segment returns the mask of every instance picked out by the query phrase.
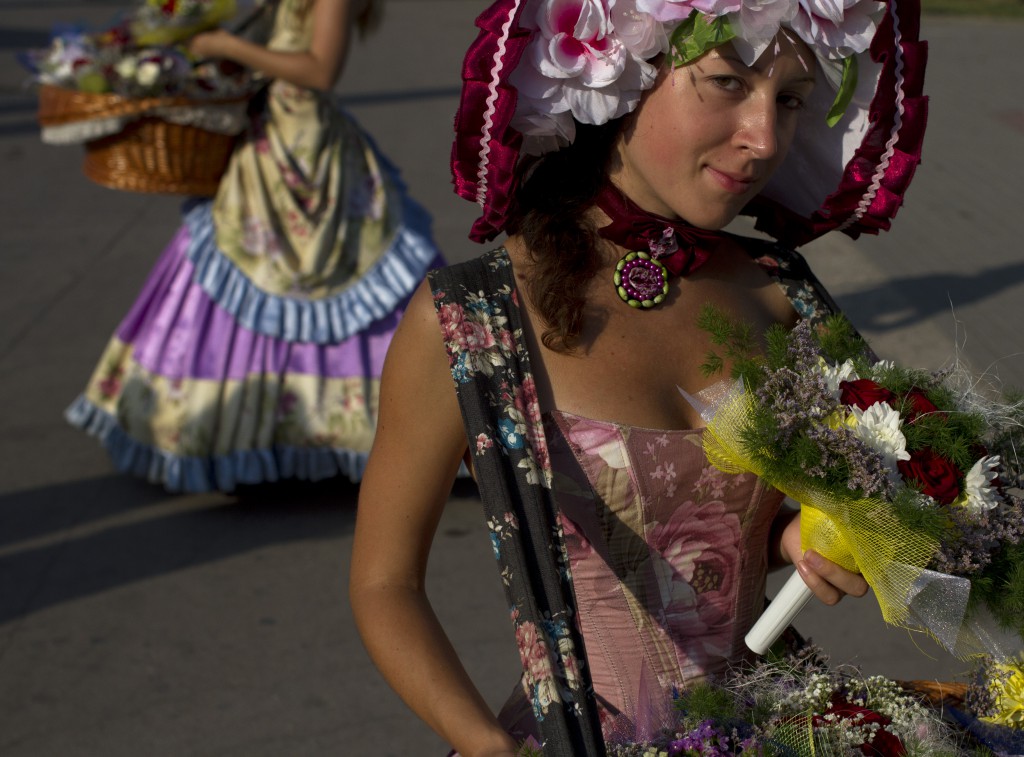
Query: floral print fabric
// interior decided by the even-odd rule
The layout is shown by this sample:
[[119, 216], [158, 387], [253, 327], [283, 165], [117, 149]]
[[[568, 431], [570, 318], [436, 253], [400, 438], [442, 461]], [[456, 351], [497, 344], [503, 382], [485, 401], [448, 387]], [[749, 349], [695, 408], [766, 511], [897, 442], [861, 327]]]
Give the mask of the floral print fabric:
[[[257, 288], [274, 295], [317, 300], [336, 295], [359, 281], [386, 252], [402, 222], [402, 189], [383, 165], [359, 126], [339, 108], [329, 93], [300, 88], [280, 79], [269, 85], [266, 107], [253, 121], [246, 139], [236, 150], [220, 186], [213, 208], [218, 247]], [[308, 50], [312, 36], [312, 13], [300, 13], [301, 0], [281, 0], [268, 48], [283, 51]]]
[[755, 477], [725, 475], [706, 462], [700, 430], [654, 431], [554, 412], [548, 425], [556, 500], [563, 517], [565, 539], [592, 681], [598, 698], [605, 735], [634, 738], [661, 726], [657, 703], [670, 703], [672, 688], [718, 673], [746, 654], [742, 639], [763, 604], [768, 534], [783, 495], [763, 487]]
[[551, 495], [552, 472], [509, 259], [502, 249], [477, 259], [428, 274], [457, 394], [493, 546], [500, 568], [524, 672], [522, 682], [548, 757], [604, 754], [596, 705], [590, 686], [572, 595], [572, 579], [562, 533], [563, 523]]

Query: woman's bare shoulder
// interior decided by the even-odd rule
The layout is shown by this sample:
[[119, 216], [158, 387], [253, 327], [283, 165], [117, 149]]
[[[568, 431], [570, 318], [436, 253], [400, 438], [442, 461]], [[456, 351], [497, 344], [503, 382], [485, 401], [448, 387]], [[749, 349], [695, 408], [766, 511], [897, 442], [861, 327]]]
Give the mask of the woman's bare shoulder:
[[[429, 280], [424, 280], [417, 288], [408, 303], [388, 351], [387, 363], [402, 366], [401, 374], [406, 374], [405, 368], [412, 362], [421, 366], [417, 373], [427, 373], [427, 369], [443, 368], [447, 369], [447, 357], [444, 349], [443, 336], [436, 314], [432, 288]], [[392, 368], [392, 373], [399, 372]]]
[[380, 483], [374, 475], [382, 461], [405, 460], [412, 468], [420, 460], [424, 471], [432, 465], [457, 468], [465, 443], [461, 415], [442, 331], [436, 315], [430, 283], [426, 281], [419, 285], [409, 302], [389, 348], [382, 373], [379, 404], [379, 423], [367, 475], [374, 484]]

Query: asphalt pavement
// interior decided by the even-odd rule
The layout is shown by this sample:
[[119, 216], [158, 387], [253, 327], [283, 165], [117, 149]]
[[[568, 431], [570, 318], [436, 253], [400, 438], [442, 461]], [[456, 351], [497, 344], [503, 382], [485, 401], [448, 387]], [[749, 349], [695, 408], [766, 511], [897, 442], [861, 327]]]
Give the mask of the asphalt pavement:
[[[0, 752], [4, 757], [186, 755], [440, 755], [445, 746], [412, 716], [378, 676], [358, 641], [345, 595], [357, 489], [348, 483], [280, 484], [228, 495], [176, 496], [114, 472], [100, 446], [64, 423], [61, 413], [87, 380], [103, 346], [179, 222], [180, 199], [109, 191], [82, 177], [79, 148], [43, 146], [34, 120], [35, 96], [12, 55], [21, 48], [45, 45], [55, 22], [105, 23], [123, 3], [77, 0], [0, 0], [0, 396], [4, 396], [0, 442]], [[1019, 235], [1024, 169], [1024, 85], [1018, 71], [1024, 23], [925, 18], [922, 35], [932, 43], [927, 89], [933, 100], [924, 163], [890, 234], [856, 241], [832, 235], [806, 248], [812, 265], [880, 354], [924, 367], [938, 367], [956, 358], [1009, 384], [1024, 386], [1024, 254]], [[447, 164], [462, 53], [475, 35], [471, 20], [485, 5], [477, 0], [390, 0], [384, 29], [353, 50], [340, 90], [347, 105], [402, 170], [412, 192], [433, 213], [436, 237], [450, 261], [465, 259], [483, 250], [465, 239], [476, 209], [452, 194]], [[439, 614], [488, 701], [497, 706], [514, 685], [518, 664], [498, 578], [472, 484], [459, 485], [444, 516], [429, 569], [429, 588]], [[883, 625], [872, 599], [808, 608], [796, 624], [841, 662], [855, 662], [865, 670], [906, 678], [949, 678], [967, 669], [929, 643]]]

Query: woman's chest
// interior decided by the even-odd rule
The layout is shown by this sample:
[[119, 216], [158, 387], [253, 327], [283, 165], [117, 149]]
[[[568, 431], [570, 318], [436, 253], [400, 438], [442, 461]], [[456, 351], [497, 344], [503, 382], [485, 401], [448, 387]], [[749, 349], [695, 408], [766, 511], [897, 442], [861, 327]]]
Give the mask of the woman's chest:
[[[683, 393], [693, 395], [729, 377], [731, 366], [724, 346], [716, 343], [710, 332], [700, 326], [704, 306], [712, 305], [734, 323], [750, 331], [750, 349], [759, 353], [763, 348], [762, 333], [779, 321], [768, 297], [762, 302], [757, 294], [748, 293], [744, 296], [718, 296], [714, 287], [703, 287], [682, 281], [675, 297], [657, 311], [636, 311], [613, 297], [590, 305], [582, 345], [571, 354], [539, 347], [535, 363], [542, 410], [558, 409], [593, 418], [601, 418], [634, 426], [663, 429], [691, 428], [703, 425], [700, 415]], [[720, 372], [709, 372], [711, 353], [727, 358]]]

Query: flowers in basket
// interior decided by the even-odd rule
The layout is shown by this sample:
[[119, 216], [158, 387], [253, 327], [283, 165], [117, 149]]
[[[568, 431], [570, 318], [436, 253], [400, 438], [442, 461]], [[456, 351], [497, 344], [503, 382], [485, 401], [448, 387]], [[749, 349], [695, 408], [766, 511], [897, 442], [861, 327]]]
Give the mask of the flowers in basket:
[[140, 46], [159, 45], [168, 45], [180, 42], [202, 31], [213, 28], [234, 16], [236, 12], [236, 0], [145, 0], [130, 17], [129, 24], [133, 37]]
[[967, 689], [962, 708], [949, 708], [950, 715], [980, 743], [1000, 757], [1007, 757], [1024, 755], [1024, 659], [1012, 659], [1001, 663], [989, 658], [980, 663], [973, 682]]
[[[718, 406], [704, 413], [709, 420], [703, 444], [712, 463], [726, 472], [752, 471], [801, 504], [802, 542], [845, 567], [862, 573], [876, 594], [887, 622], [929, 633], [951, 652], [963, 658], [989, 653], [1005, 658], [1017, 649], [1024, 634], [1024, 502], [1013, 490], [1023, 483], [1015, 445], [1024, 437], [1024, 402], [1019, 398], [992, 398], [964, 368], [928, 372], [877, 361], [843, 316], [834, 316], [818, 329], [805, 321], [790, 331], [778, 326], [766, 333], [766, 353], [756, 354], [750, 329], [707, 307], [699, 322], [724, 354], [711, 353], [704, 368], [709, 375], [723, 370], [725, 358], [731, 360], [738, 388]], [[785, 591], [780, 592], [747, 640], [755, 651], [764, 652], [811, 594], [795, 573]]]
[[195, 61], [179, 43], [198, 32], [211, 28], [232, 15], [235, 10], [234, 0], [147, 0], [113, 26], [100, 32], [87, 32], [79, 28], [58, 29], [48, 47], [24, 52], [18, 58], [39, 83], [92, 94], [111, 93], [129, 98], [179, 96], [195, 99], [232, 97], [244, 94], [252, 88], [251, 75], [240, 66], [212, 61]]
[[701, 682], [674, 694], [675, 723], [644, 743], [609, 743], [608, 757], [701, 757], [707, 755], [756, 755], [760, 757], [801, 757], [815, 755], [857, 755], [926, 757], [955, 757], [974, 753], [967, 737], [942, 720], [941, 714], [893, 680], [880, 676], [862, 676], [854, 668], [830, 669], [826, 657], [813, 645], [781, 658], [760, 661], [752, 667], [730, 672], [721, 682]]

